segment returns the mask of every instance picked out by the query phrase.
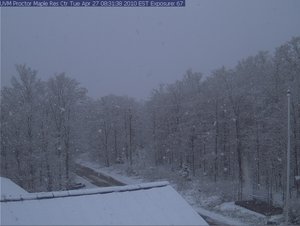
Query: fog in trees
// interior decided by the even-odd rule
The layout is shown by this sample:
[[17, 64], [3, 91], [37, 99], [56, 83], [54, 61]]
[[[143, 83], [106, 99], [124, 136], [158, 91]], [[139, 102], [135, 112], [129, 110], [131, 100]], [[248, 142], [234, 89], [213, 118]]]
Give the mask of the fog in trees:
[[26, 65], [16, 65], [16, 76], [12, 78], [11, 85], [1, 88], [1, 175], [8, 177], [29, 191], [44, 191], [65, 190], [73, 183], [75, 161], [83, 155], [89, 156], [100, 165], [111, 166], [118, 164], [128, 164], [128, 169], [134, 171], [142, 164], [144, 168], [163, 167], [175, 176], [184, 169], [190, 172], [186, 176], [189, 180], [204, 178], [215, 183], [228, 183], [236, 200], [242, 200], [255, 192], [266, 191], [270, 201], [279, 193], [284, 200], [286, 179], [285, 170], [286, 165], [287, 127], [287, 89], [291, 90], [291, 197], [300, 200], [300, 188], [295, 176], [300, 175], [300, 37], [296, 37], [278, 47], [273, 54], [266, 52], [260, 52], [253, 56], [240, 60], [234, 68], [219, 67], [208, 76], [188, 69], [182, 79], [170, 84], [163, 84], [153, 89], [147, 101], [141, 101], [125, 96], [110, 95], [97, 98], [92, 98], [87, 95], [87, 90], [69, 75], [64, 73], [55, 75], [46, 81], [40, 80], [36, 71]]

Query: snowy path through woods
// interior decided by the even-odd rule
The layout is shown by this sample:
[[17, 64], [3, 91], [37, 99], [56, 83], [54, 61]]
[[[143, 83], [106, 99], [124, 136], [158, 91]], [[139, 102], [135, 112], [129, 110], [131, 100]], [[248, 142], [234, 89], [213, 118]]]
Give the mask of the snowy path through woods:
[[97, 172], [90, 168], [79, 164], [76, 164], [76, 168], [75, 173], [79, 176], [85, 179], [91, 183], [99, 187], [115, 186], [124, 185], [126, 185], [110, 176], [105, 175], [99, 172]]

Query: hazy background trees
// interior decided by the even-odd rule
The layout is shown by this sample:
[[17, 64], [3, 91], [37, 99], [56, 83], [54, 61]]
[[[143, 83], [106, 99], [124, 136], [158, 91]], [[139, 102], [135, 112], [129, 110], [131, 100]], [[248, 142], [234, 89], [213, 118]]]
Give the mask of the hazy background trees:
[[132, 98], [110, 95], [96, 100], [92, 100], [87, 104], [88, 112], [87, 122], [88, 126], [86, 127], [88, 135], [86, 142], [90, 144], [89, 152], [101, 163], [105, 164], [106, 167], [116, 163], [123, 163], [126, 159], [131, 165], [133, 161], [133, 156], [137, 154], [136, 150], [142, 139], [138, 139], [141, 128], [139, 126], [138, 103]]
[[139, 102], [130, 97], [110, 95], [95, 99], [86, 96], [86, 90], [77, 82], [63, 74], [56, 75], [45, 82], [38, 79], [35, 71], [23, 65], [17, 66], [18, 77], [12, 79], [11, 87], [3, 87], [1, 91], [1, 174], [12, 179], [30, 191], [65, 189], [72, 182], [74, 160], [87, 152], [97, 163], [107, 166], [125, 163], [132, 169], [142, 162], [155, 166], [163, 166], [175, 174], [183, 168], [190, 170], [189, 179], [204, 177], [214, 182], [230, 181], [238, 199], [247, 198], [251, 193], [266, 196], [269, 201], [284, 199], [287, 128], [287, 101], [286, 92], [290, 88], [292, 96], [291, 116], [292, 120], [292, 176], [292, 196], [299, 196], [299, 186], [293, 177], [300, 174], [300, 37], [296, 37], [276, 49], [274, 54], [262, 52], [242, 60], [232, 69], [222, 67], [212, 72], [210, 76], [205, 77], [201, 73], [188, 70], [181, 80], [154, 89], [147, 101]]
[[295, 38], [278, 48], [273, 56], [266, 52], [262, 52], [240, 61], [234, 69], [221, 68], [215, 71], [208, 77], [204, 79], [200, 76], [195, 80], [196, 75], [189, 70], [182, 80], [166, 86], [162, 86], [155, 91], [148, 102], [149, 116], [152, 123], [148, 123], [152, 132], [153, 145], [152, 149], [156, 164], [177, 163], [176, 167], [181, 167], [183, 162], [188, 165], [195, 175], [206, 175], [215, 181], [225, 179], [237, 182], [237, 191], [238, 199], [246, 198], [249, 194], [257, 193], [264, 196], [271, 201], [278, 192], [282, 194], [285, 184], [285, 175], [287, 128], [287, 90], [290, 89], [292, 94], [292, 134], [293, 154], [292, 173], [294, 194], [299, 196], [299, 188], [294, 177], [299, 174], [299, 119], [300, 121], [299, 110], [300, 73], [299, 69], [300, 49], [300, 38]]

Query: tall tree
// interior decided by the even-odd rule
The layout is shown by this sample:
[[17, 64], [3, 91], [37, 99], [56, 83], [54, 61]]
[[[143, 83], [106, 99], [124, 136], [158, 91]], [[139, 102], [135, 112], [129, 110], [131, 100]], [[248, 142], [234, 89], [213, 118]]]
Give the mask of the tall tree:
[[69, 78], [63, 73], [55, 76], [54, 78], [50, 78], [47, 84], [47, 93], [48, 103], [50, 107], [50, 113], [52, 121], [54, 125], [55, 131], [53, 134], [55, 138], [55, 149], [57, 153], [58, 163], [59, 187], [61, 189], [69, 185], [71, 181], [70, 174], [70, 169], [72, 165], [72, 161], [71, 161], [74, 149], [73, 142], [74, 136], [74, 126], [76, 119], [76, 107], [79, 102], [85, 97], [86, 90], [80, 87], [78, 82], [76, 80]]

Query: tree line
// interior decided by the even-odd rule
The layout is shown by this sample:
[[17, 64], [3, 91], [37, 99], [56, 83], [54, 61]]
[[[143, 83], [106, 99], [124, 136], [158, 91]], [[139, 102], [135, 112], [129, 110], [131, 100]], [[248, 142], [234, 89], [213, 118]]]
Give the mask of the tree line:
[[271, 200], [273, 193], [280, 193], [284, 195], [287, 139], [287, 89], [291, 90], [291, 175], [292, 195], [299, 196], [300, 188], [294, 176], [300, 175], [300, 37], [296, 37], [276, 48], [275, 53], [262, 52], [242, 60], [233, 68], [222, 67], [212, 72], [210, 76], [205, 76], [201, 73], [188, 70], [181, 79], [171, 84], [160, 86], [153, 90], [148, 100], [143, 102], [124, 96], [107, 95], [96, 100], [87, 96], [87, 90], [76, 81], [63, 74], [56, 75], [47, 81], [42, 81], [37, 78], [37, 72], [24, 65], [16, 66], [18, 76], [13, 78], [10, 86], [1, 88], [1, 175], [11, 178], [29, 191], [46, 191], [66, 189], [73, 181], [74, 160], [78, 154], [87, 153], [106, 166], [125, 163], [132, 165], [137, 161], [147, 161], [154, 165], [162, 165], [168, 167], [175, 172], [185, 166], [190, 170], [191, 178], [204, 176], [216, 182], [222, 180], [234, 181], [239, 200], [251, 191], [267, 190]]

